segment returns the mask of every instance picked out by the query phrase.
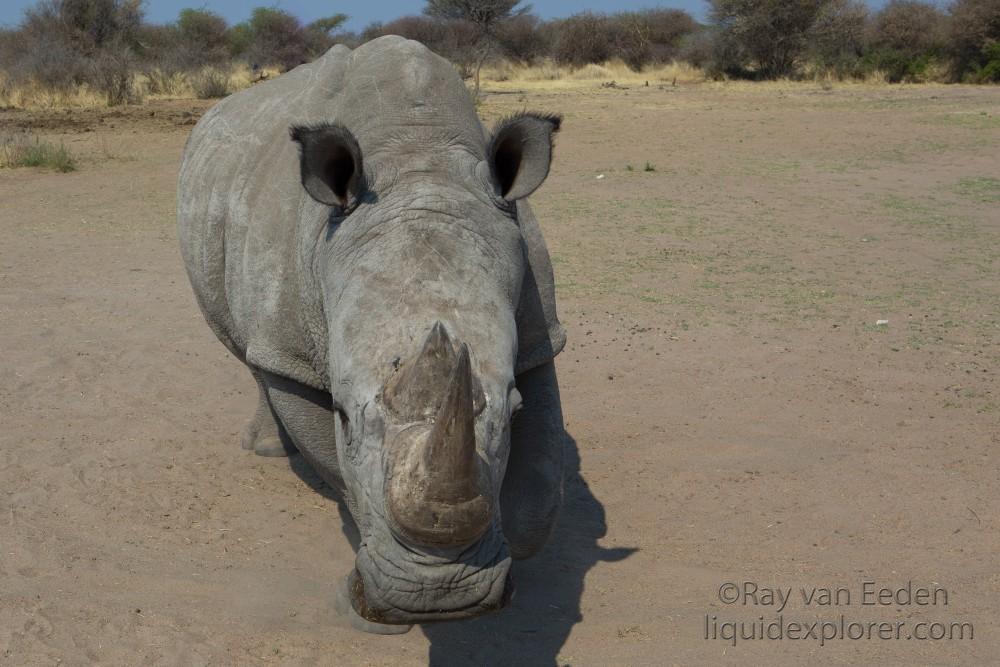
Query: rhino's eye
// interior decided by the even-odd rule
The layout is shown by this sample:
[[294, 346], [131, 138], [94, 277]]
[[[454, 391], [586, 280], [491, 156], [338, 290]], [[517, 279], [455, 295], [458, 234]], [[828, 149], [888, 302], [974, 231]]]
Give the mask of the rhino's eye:
[[336, 407], [334, 411], [336, 430], [335, 438], [337, 447], [342, 449], [349, 461], [356, 464], [358, 461], [359, 444], [354, 437], [351, 420], [344, 410]]
[[347, 414], [339, 407], [334, 407], [334, 413], [338, 430], [337, 436], [343, 439], [345, 445], [351, 440], [351, 423]]

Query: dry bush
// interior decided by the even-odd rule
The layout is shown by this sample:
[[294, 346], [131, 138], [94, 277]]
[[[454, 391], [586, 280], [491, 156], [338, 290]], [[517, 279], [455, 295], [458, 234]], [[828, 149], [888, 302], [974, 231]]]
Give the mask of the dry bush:
[[219, 64], [228, 61], [228, 26], [226, 20], [219, 15], [204, 9], [188, 9], [181, 10], [176, 24], [177, 44], [180, 52], [186, 56], [186, 62], [177, 60], [177, 64], [185, 70], [208, 64]]
[[828, 78], [840, 80], [865, 76], [861, 60], [865, 47], [865, 35], [869, 20], [868, 6], [858, 0], [835, 0], [824, 6], [812, 27], [807, 67], [814, 69], [814, 77]]
[[580, 67], [592, 63], [604, 62], [610, 58], [613, 52], [611, 30], [607, 17], [589, 12], [584, 12], [559, 21], [552, 22], [552, 28], [555, 34], [552, 49], [552, 57], [558, 64]]
[[639, 70], [646, 64], [652, 61], [651, 29], [641, 13], [633, 12], [627, 12], [611, 17], [607, 23], [612, 43], [612, 54], [620, 58], [634, 70]]
[[207, 67], [189, 77], [190, 86], [195, 96], [199, 99], [214, 99], [226, 97], [233, 92], [233, 87], [230, 72], [214, 67]]
[[498, 30], [497, 37], [501, 53], [508, 59], [530, 65], [548, 56], [551, 48], [551, 33], [542, 29], [542, 23], [538, 17], [530, 14], [516, 15], [501, 25]]
[[620, 59], [637, 71], [650, 64], [667, 62], [676, 58], [684, 36], [697, 31], [697, 25], [687, 13], [680, 10], [646, 10], [635, 12], [624, 12], [609, 16], [586, 12], [549, 24], [552, 57], [560, 64], [580, 67], [589, 63], [599, 63], [612, 59]]
[[189, 87], [187, 75], [183, 72], [156, 66], [146, 68], [143, 72], [147, 92], [151, 95], [173, 97], [182, 95]]
[[676, 58], [684, 37], [697, 31], [699, 26], [687, 12], [674, 9], [658, 9], [619, 13], [608, 18], [612, 40], [614, 56], [623, 60], [636, 70], [648, 64], [667, 62]]
[[871, 26], [870, 43], [873, 48], [894, 50], [910, 54], [926, 53], [939, 51], [944, 46], [946, 31], [946, 16], [933, 5], [917, 0], [892, 0], [874, 16]]
[[305, 26], [294, 16], [286, 11], [273, 7], [256, 7], [248, 21], [234, 26], [227, 32], [227, 47], [230, 55], [260, 66], [276, 66], [286, 71], [317, 57], [333, 46], [335, 39], [329, 33], [347, 18], [343, 15], [337, 15], [317, 20]]
[[102, 51], [94, 61], [92, 80], [96, 89], [102, 92], [106, 97], [108, 106], [113, 106], [142, 103], [144, 97], [144, 92], [136, 77], [136, 59], [133, 52], [126, 46], [113, 46]]
[[141, 0], [43, 0], [25, 12], [23, 23], [17, 31], [5, 36], [5, 45], [0, 50], [0, 64], [16, 88], [33, 94], [40, 89], [48, 89], [52, 94], [71, 95], [85, 87], [100, 92], [110, 105], [140, 101], [142, 93], [135, 80], [135, 39], [142, 21]]
[[466, 21], [436, 19], [425, 16], [406, 16], [384, 24], [372, 24], [361, 35], [366, 41], [385, 35], [396, 35], [421, 42], [436, 53], [452, 61], [459, 69], [465, 79], [472, 75], [475, 64], [479, 37], [476, 27]]
[[715, 34], [711, 29], [702, 28], [693, 33], [686, 35], [680, 40], [677, 49], [676, 59], [698, 68], [706, 68], [713, 58]]

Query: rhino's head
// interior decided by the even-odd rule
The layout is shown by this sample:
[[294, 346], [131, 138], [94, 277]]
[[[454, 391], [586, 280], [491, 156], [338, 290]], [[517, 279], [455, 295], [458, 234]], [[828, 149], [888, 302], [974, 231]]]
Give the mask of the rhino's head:
[[348, 501], [362, 536], [350, 589], [354, 610], [371, 621], [398, 624], [469, 617], [501, 608], [510, 599], [509, 554], [500, 521], [500, 492], [510, 446], [510, 422], [521, 403], [514, 379], [518, 343], [516, 317], [527, 265], [525, 243], [517, 222], [515, 201], [532, 193], [547, 177], [558, 117], [524, 114], [503, 121], [489, 138], [476, 121], [476, 131], [457, 131], [445, 125], [415, 123], [392, 137], [360, 142], [346, 126], [331, 124], [294, 128], [291, 135], [301, 146], [301, 182], [312, 198], [330, 208], [330, 219], [317, 240], [312, 271], [324, 316], [314, 327], [324, 335], [331, 393], [338, 420], [335, 463], [344, 481]]

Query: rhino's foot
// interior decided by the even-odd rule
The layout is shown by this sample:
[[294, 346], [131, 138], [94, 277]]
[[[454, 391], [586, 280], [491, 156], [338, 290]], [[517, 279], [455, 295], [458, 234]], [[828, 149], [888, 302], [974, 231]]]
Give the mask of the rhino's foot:
[[348, 577], [343, 577], [336, 590], [334, 603], [336, 611], [347, 618], [352, 628], [359, 631], [372, 634], [387, 635], [394, 635], [405, 634], [411, 630], [412, 625], [396, 625], [376, 623], [363, 618], [354, 609], [349, 599], [348, 582]]
[[269, 437], [265, 438], [258, 438], [254, 445], [253, 450], [256, 455], [266, 457], [287, 457], [296, 452], [293, 448], [288, 446], [282, 438], [278, 437]]
[[246, 426], [241, 437], [241, 447], [245, 450], [251, 450], [258, 455], [268, 457], [285, 457], [295, 452], [295, 448], [291, 443], [290, 439], [268, 409], [265, 413], [259, 410]]

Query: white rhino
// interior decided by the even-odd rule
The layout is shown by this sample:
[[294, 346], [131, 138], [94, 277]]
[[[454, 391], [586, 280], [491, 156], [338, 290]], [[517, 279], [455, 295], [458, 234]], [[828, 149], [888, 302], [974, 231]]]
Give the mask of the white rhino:
[[316, 61], [221, 101], [202, 118], [189, 137], [179, 175], [178, 221], [182, 255], [200, 307], [215, 335], [249, 368], [259, 388], [259, 404], [244, 433], [242, 446], [266, 457], [299, 451], [346, 503], [361, 535], [355, 567], [341, 585], [342, 604], [356, 627], [375, 632], [404, 632], [412, 623], [467, 618], [502, 608], [511, 597], [510, 559], [533, 555], [548, 537], [561, 502], [564, 429], [553, 359], [566, 341], [556, 316], [551, 264], [538, 224], [525, 200], [547, 177], [559, 116], [524, 113], [507, 118], [487, 133], [455, 68], [419, 43], [385, 36], [353, 50], [338, 45]]

